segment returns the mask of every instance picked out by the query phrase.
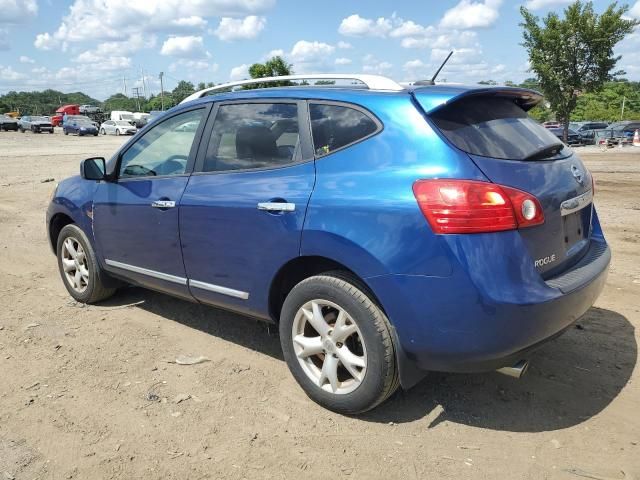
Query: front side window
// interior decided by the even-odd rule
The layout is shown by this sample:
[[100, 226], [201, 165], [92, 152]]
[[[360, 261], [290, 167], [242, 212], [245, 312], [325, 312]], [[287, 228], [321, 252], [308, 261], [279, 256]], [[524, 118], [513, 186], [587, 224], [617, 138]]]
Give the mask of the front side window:
[[346, 106], [325, 104], [309, 104], [314, 148], [317, 156], [322, 156], [370, 136], [378, 130], [378, 126], [375, 121], [363, 112]]
[[212, 133], [202, 171], [207, 172], [271, 168], [283, 166], [293, 163], [299, 143], [298, 108], [296, 104], [282, 103], [242, 103], [221, 105], [216, 116]]
[[197, 129], [184, 128], [185, 125], [198, 125], [202, 120], [204, 109], [199, 109], [186, 112], [172, 117], [157, 125], [147, 132], [140, 138], [122, 155], [119, 170], [119, 177], [124, 178], [172, 175], [179, 175], [185, 173], [190, 152]]

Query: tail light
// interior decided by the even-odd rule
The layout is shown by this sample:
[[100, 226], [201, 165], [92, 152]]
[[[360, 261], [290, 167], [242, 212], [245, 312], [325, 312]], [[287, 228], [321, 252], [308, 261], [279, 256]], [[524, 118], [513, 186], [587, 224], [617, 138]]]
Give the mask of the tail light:
[[544, 223], [544, 216], [542, 208], [537, 198], [530, 194], [516, 189], [487, 182], [466, 180], [436, 179], [432, 180], [417, 180], [413, 186], [413, 192], [422, 211], [435, 234], [480, 233], [502, 231], [528, 227]]

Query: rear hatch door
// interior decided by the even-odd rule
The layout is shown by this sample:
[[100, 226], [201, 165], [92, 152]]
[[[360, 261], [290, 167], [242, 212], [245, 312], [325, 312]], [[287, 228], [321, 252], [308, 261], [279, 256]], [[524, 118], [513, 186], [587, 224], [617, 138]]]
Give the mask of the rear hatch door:
[[467, 153], [489, 180], [495, 183], [516, 188], [537, 196], [544, 211], [545, 222], [540, 225], [519, 230], [537, 269], [546, 278], [558, 274], [575, 264], [588, 249], [591, 233], [592, 201], [592, 180], [589, 172], [575, 153], [550, 132], [528, 116], [527, 111], [542, 99], [536, 92], [518, 89], [469, 90], [434, 108], [427, 92], [414, 91], [414, 96], [427, 112], [428, 116], [448, 142]]

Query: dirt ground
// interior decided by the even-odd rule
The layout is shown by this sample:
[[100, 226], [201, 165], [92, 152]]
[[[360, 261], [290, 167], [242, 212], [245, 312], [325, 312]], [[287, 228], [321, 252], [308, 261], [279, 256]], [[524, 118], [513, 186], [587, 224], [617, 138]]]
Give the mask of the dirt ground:
[[[598, 302], [573, 329], [534, 355], [528, 375], [519, 381], [494, 373], [471, 375], [433, 374], [409, 392], [399, 392], [375, 411], [355, 419], [337, 415], [312, 404], [294, 382], [282, 358], [275, 328], [238, 315], [181, 301], [138, 288], [128, 288], [103, 305], [84, 307], [71, 301], [62, 284], [45, 235], [44, 215], [54, 182], [77, 172], [81, 158], [112, 154], [124, 139], [120, 137], [64, 137], [58, 129], [54, 136], [0, 132], [0, 479], [144, 479], [379, 478], [640, 479], [640, 376], [637, 365], [640, 318], [640, 147], [609, 151], [581, 150], [584, 159], [597, 178], [596, 204], [614, 255], [607, 287]], [[171, 363], [181, 354], [206, 356], [212, 361], [188, 367]]]

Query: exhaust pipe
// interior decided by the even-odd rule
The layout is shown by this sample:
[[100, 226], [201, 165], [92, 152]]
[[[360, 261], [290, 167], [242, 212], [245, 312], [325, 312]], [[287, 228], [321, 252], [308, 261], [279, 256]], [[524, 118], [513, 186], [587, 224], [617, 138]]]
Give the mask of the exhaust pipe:
[[497, 372], [505, 375], [513, 377], [518, 379], [522, 377], [528, 369], [529, 364], [528, 360], [520, 360], [514, 365], [510, 367], [504, 367], [497, 370]]

